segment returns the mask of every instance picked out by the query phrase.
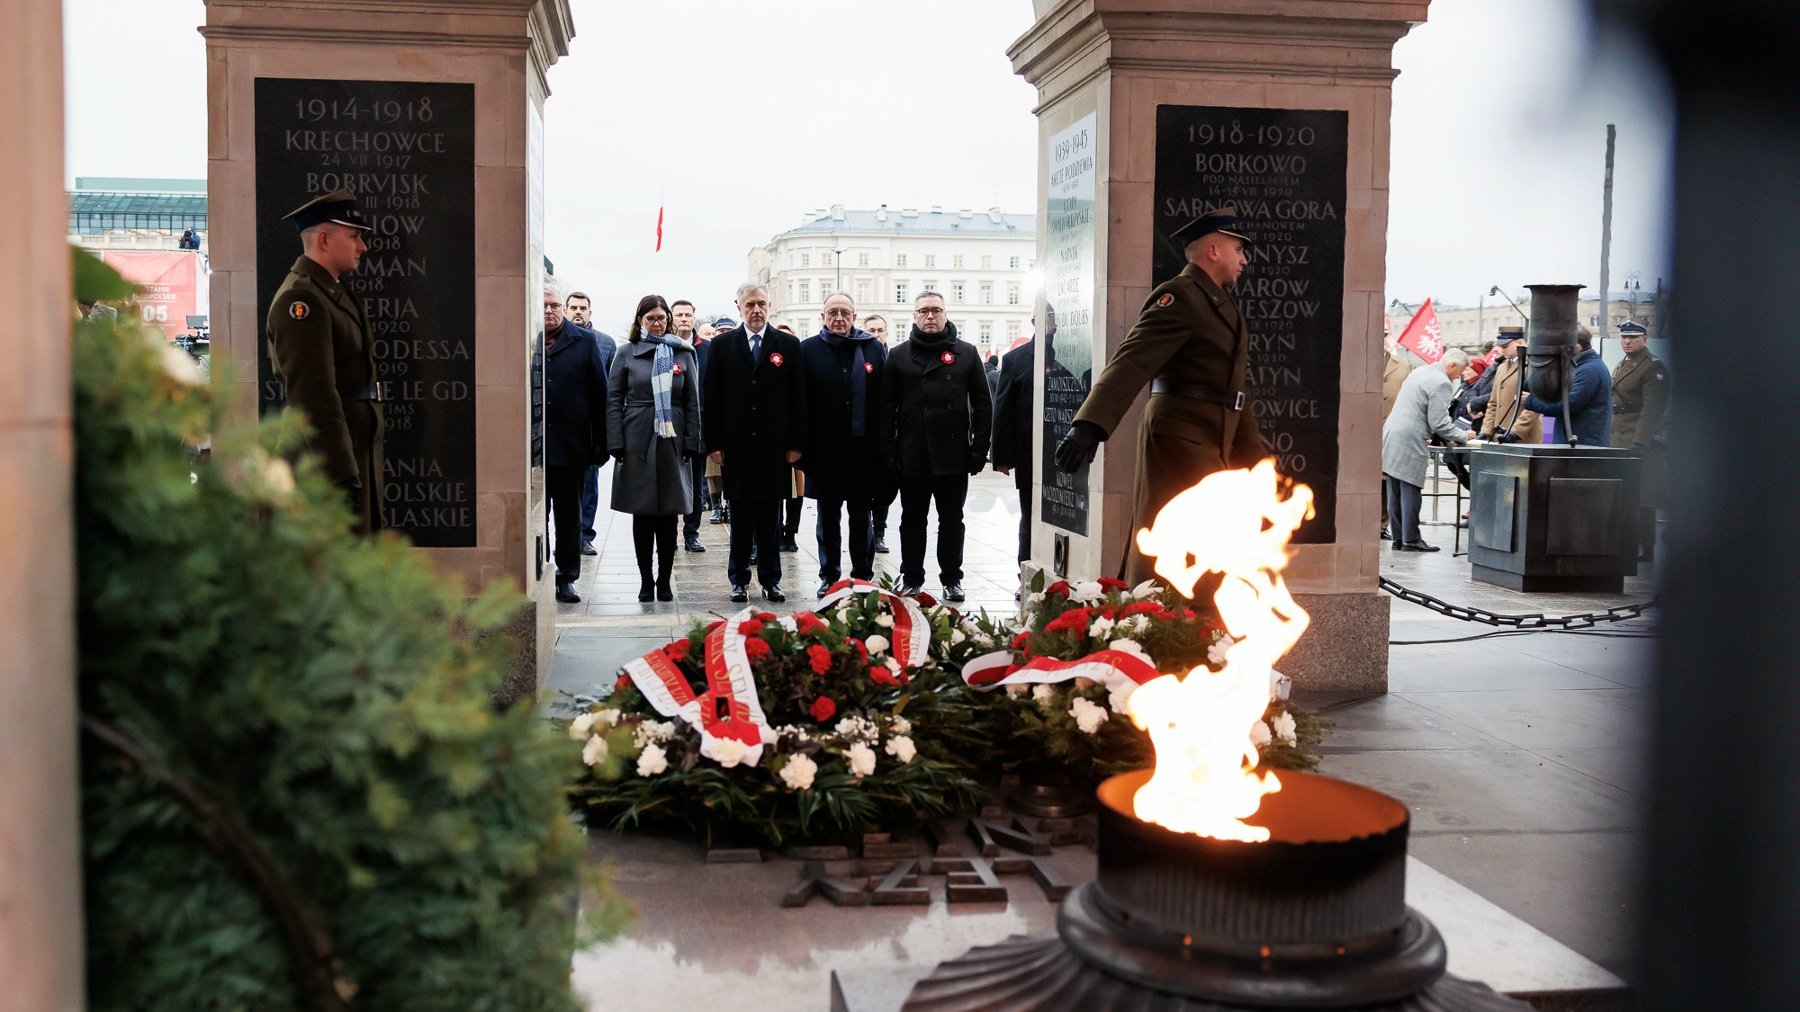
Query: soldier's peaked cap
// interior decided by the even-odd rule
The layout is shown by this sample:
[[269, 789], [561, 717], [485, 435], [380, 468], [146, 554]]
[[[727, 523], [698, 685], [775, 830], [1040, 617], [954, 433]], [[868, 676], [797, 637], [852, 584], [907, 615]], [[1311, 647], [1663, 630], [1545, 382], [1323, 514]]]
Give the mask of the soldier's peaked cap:
[[1523, 338], [1524, 332], [1522, 326], [1500, 326], [1495, 343], [1503, 345]]
[[322, 195], [311, 200], [285, 215], [284, 219], [293, 221], [298, 232], [316, 225], [329, 222], [370, 232], [373, 228], [362, 218], [356, 197], [350, 190], [341, 188]]
[[1635, 321], [1626, 320], [1618, 324], [1619, 336], [1624, 337], [1641, 337], [1647, 335], [1647, 328]]
[[1179, 247], [1184, 249], [1189, 244], [1209, 234], [1217, 233], [1237, 238], [1247, 243], [1252, 242], [1251, 237], [1244, 233], [1234, 205], [1227, 205], [1206, 213], [1179, 227], [1171, 233], [1171, 237]]

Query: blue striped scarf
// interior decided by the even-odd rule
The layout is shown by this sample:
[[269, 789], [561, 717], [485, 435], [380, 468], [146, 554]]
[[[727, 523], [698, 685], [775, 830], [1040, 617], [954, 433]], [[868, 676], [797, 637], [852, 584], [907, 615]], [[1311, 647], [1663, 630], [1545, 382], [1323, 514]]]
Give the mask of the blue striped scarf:
[[673, 363], [675, 350], [693, 351], [692, 345], [670, 335], [654, 336], [644, 332], [640, 339], [656, 346], [653, 356], [651, 381], [654, 407], [654, 430], [657, 436], [663, 438], [676, 438], [678, 434], [674, 426], [671, 393], [674, 380]]

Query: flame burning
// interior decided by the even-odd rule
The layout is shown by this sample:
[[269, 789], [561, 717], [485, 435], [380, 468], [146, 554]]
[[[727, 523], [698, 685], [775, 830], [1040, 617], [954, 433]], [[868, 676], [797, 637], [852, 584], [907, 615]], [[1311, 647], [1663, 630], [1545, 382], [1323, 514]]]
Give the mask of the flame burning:
[[1221, 839], [1259, 842], [1269, 839], [1269, 829], [1246, 824], [1266, 795], [1281, 790], [1274, 774], [1256, 775], [1258, 754], [1250, 733], [1269, 707], [1272, 664], [1296, 642], [1310, 621], [1288, 592], [1280, 574], [1287, 562], [1287, 542], [1302, 521], [1312, 516], [1312, 493], [1306, 485], [1294, 485], [1286, 498], [1279, 496], [1273, 459], [1265, 459], [1253, 469], [1215, 472], [1176, 496], [1136, 538], [1140, 551], [1156, 558], [1155, 571], [1190, 598], [1200, 577], [1210, 571], [1224, 575], [1214, 601], [1226, 631], [1236, 640], [1218, 673], [1202, 665], [1182, 677], [1166, 674], [1141, 686], [1128, 700], [1132, 720], [1152, 736], [1156, 757], [1154, 773], [1133, 799], [1136, 816], [1176, 831]]

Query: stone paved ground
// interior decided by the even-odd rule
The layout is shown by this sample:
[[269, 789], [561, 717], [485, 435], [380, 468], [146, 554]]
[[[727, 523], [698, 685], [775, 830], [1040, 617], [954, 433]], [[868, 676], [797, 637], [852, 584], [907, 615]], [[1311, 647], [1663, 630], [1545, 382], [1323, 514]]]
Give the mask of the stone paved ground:
[[[1540, 634], [1453, 641], [1489, 631], [1397, 600], [1393, 606], [1390, 693], [1365, 699], [1304, 695], [1301, 701], [1336, 721], [1322, 748], [1325, 772], [1374, 786], [1404, 800], [1413, 809], [1413, 856], [1594, 961], [1627, 977], [1633, 907], [1630, 885], [1644, 817], [1647, 709], [1653, 639], [1617, 637], [1645, 633], [1653, 623], [1641, 619], [1598, 635]], [[621, 662], [662, 644], [704, 613], [730, 613], [724, 574], [725, 528], [703, 525], [704, 556], [683, 555], [675, 573], [678, 602], [640, 606], [627, 519], [603, 512], [602, 555], [586, 561], [581, 605], [563, 606], [549, 685], [575, 693], [610, 683]], [[1452, 601], [1504, 612], [1580, 613], [1650, 596], [1649, 576], [1631, 579], [1623, 596], [1523, 594], [1471, 582], [1466, 558], [1452, 557], [1450, 526], [1427, 527], [1425, 537], [1447, 548], [1434, 555], [1384, 553], [1384, 573], [1394, 580]], [[1011, 610], [1017, 502], [1009, 480], [989, 473], [971, 483], [967, 588], [974, 606]], [[808, 606], [817, 583], [809, 504], [798, 555], [784, 555], [789, 608]], [[665, 916], [646, 916], [660, 939], [650, 947], [681, 963], [683, 922], [714, 944], [724, 925], [705, 926], [706, 912], [695, 910], [671, 924]], [[656, 884], [679, 869], [642, 867], [621, 876], [623, 888], [647, 905], [656, 903]], [[815, 959], [820, 990], [796, 997], [797, 1007], [815, 1007], [829, 962]], [[897, 553], [877, 557], [884, 574], [898, 567], [897, 535], [889, 531]], [[593, 841], [596, 858], [608, 856], [615, 844], [602, 834]], [[755, 973], [756, 957], [746, 950], [733, 971]], [[816, 915], [820, 936], [845, 911]], [[788, 927], [806, 937], [814, 930], [797, 922]], [[783, 949], [784, 959], [805, 959], [804, 953]], [[1439, 516], [1448, 521], [1452, 511], [1446, 498]], [[637, 951], [648, 939], [623, 943]]]

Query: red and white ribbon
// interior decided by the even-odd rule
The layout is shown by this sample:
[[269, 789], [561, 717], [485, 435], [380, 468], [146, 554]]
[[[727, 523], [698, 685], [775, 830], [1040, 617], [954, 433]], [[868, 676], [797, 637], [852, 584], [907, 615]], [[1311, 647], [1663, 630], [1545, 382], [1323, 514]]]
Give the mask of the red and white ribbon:
[[729, 739], [744, 748], [740, 761], [748, 765], [758, 765], [764, 745], [776, 738], [762, 710], [740, 626], [755, 614], [755, 608], [749, 607], [711, 629], [705, 639], [706, 692], [696, 696], [679, 668], [660, 648], [625, 664], [624, 670], [654, 709], [663, 716], [679, 718], [701, 732], [701, 755], [722, 762], [729, 758], [721, 743]]
[[1111, 690], [1127, 682], [1134, 687], [1158, 677], [1161, 673], [1147, 660], [1138, 654], [1114, 649], [1104, 649], [1074, 660], [1062, 660], [1046, 657], [1037, 657], [1022, 665], [1015, 665], [1011, 650], [996, 651], [971, 660], [963, 666], [963, 676], [968, 684], [979, 689], [990, 689], [1019, 684], [1055, 684], [1081, 677], [1099, 682]]
[[884, 589], [871, 582], [863, 580], [841, 580], [830, 588], [817, 607], [822, 611], [834, 606], [856, 594], [878, 594], [893, 619], [893, 634], [890, 638], [892, 655], [904, 670], [928, 658], [931, 630], [929, 622], [916, 602], [909, 598]]

